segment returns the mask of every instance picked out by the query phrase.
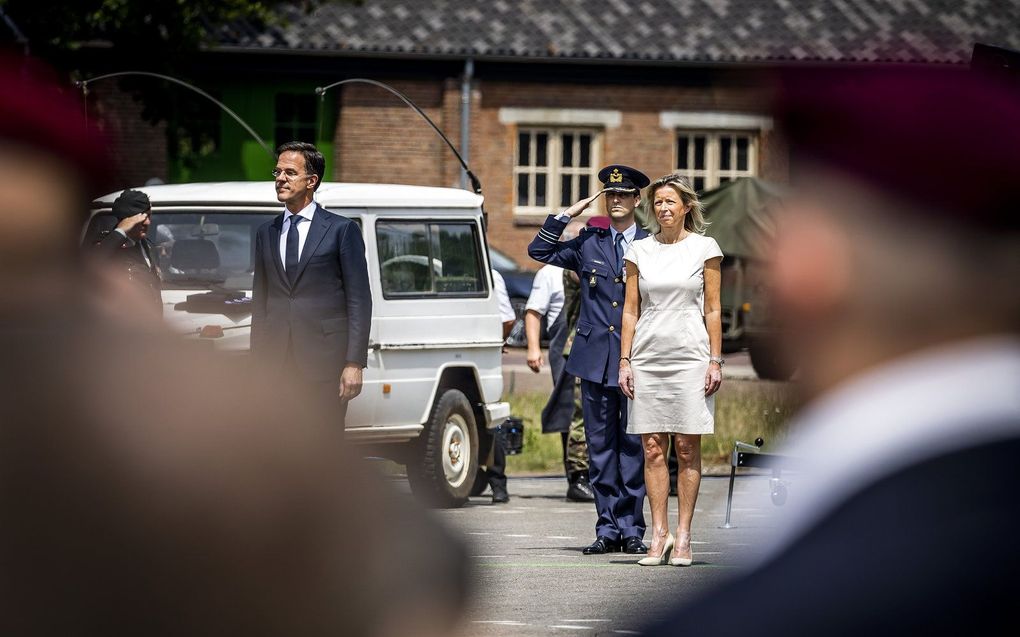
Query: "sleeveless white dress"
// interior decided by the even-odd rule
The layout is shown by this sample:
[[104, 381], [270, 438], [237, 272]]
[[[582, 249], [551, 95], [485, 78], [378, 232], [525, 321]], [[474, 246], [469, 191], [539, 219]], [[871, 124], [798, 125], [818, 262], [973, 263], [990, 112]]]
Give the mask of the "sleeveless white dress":
[[631, 350], [631, 366], [634, 377], [634, 399], [630, 401], [627, 434], [659, 433], [710, 434], [714, 432], [714, 397], [705, 397], [704, 384], [711, 353], [704, 318], [704, 268], [706, 260], [723, 255], [715, 239], [697, 234], [691, 234], [676, 244], [662, 244], [653, 235], [634, 242], [623, 257], [636, 265], [639, 271], [640, 311]]

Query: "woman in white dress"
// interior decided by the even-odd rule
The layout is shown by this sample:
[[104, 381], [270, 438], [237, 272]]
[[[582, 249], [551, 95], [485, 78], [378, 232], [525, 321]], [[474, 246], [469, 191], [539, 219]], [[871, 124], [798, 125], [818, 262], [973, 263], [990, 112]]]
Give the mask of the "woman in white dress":
[[[621, 335], [620, 388], [630, 400], [627, 433], [641, 435], [645, 454], [645, 481], [652, 517], [651, 547], [639, 564], [686, 566], [692, 564], [691, 523], [701, 481], [701, 435], [714, 433], [714, 393], [721, 387], [721, 348], [720, 265], [723, 255], [715, 240], [701, 235], [706, 225], [697, 196], [685, 177], [670, 174], [652, 183], [647, 193], [660, 227], [659, 233], [634, 242], [625, 254], [626, 292]], [[669, 477], [665, 456], [672, 435], [679, 463], [678, 484], [679, 521], [676, 538], [670, 533], [668, 517]]]

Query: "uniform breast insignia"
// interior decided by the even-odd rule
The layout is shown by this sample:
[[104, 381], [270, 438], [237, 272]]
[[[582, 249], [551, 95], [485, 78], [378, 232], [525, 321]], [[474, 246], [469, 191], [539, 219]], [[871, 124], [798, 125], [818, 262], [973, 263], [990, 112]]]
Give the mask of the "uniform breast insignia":
[[609, 176], [609, 183], [622, 183], [623, 179], [623, 175], [618, 168], [614, 168]]
[[597, 283], [596, 275], [592, 274], [589, 281], [589, 286], [593, 288], [596, 287]]

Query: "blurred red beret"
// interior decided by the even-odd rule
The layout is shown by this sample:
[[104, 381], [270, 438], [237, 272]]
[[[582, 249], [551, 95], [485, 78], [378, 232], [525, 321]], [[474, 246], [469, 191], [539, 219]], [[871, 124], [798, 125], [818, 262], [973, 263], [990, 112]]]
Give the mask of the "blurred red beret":
[[840, 170], [911, 202], [924, 214], [953, 219], [974, 228], [1017, 230], [1020, 204], [1020, 90], [983, 75], [960, 69], [915, 69], [907, 70], [876, 70], [835, 75], [809, 71], [789, 74], [784, 79], [775, 114], [790, 146], [793, 166], [806, 159]]
[[107, 153], [104, 139], [94, 126], [86, 127], [82, 103], [74, 96], [71, 87], [58, 83], [50, 69], [35, 60], [7, 55], [0, 55], [0, 86], [4, 87], [0, 95], [0, 143], [10, 142], [47, 152], [63, 160], [82, 175], [87, 195], [106, 192], [112, 188], [112, 164]]

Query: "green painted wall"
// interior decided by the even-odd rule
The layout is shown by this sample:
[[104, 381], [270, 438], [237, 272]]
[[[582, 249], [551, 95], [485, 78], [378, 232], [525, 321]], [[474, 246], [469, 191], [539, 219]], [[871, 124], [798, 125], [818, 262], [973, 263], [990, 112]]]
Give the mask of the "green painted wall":
[[[172, 183], [246, 180], [270, 180], [275, 161], [250, 134], [227, 113], [220, 110], [218, 147], [214, 152], [200, 159], [193, 159], [190, 166], [170, 152], [170, 179]], [[258, 133], [271, 149], [275, 149], [274, 131], [276, 120], [276, 96], [281, 93], [314, 95], [315, 83], [276, 82], [270, 85], [257, 85], [225, 82], [213, 87], [202, 87], [216, 94], [218, 98]], [[325, 99], [316, 98], [321, 126], [316, 126], [317, 139], [300, 141], [313, 141], [327, 159], [326, 175], [331, 175], [334, 169], [329, 163], [333, 156], [333, 142], [337, 116], [337, 91], [326, 93]]]

